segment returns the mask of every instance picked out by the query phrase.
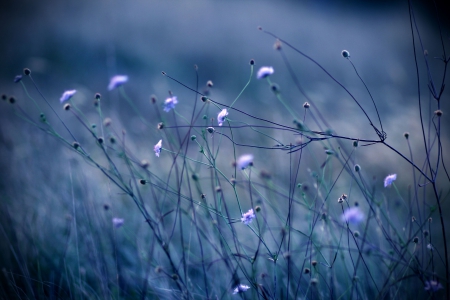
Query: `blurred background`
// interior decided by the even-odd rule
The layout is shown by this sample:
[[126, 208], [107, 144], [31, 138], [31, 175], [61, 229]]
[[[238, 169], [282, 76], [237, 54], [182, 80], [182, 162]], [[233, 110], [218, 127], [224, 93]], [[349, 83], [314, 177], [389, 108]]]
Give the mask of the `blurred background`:
[[[171, 90], [178, 98], [177, 111], [189, 114], [196, 98], [193, 92], [161, 75], [161, 70], [190, 87], [196, 88], [194, 65], [198, 65], [199, 91], [205, 90], [207, 80], [213, 80], [211, 98], [223, 104], [231, 104], [247, 82], [250, 74], [249, 59], [255, 59], [255, 71], [262, 66], [273, 66], [275, 70], [271, 80], [279, 85], [284, 98], [294, 110], [300, 111], [306, 99], [299, 93], [280, 55], [273, 47], [275, 39], [259, 30], [258, 26], [277, 35], [317, 61], [355, 96], [378, 127], [377, 117], [370, 98], [348, 61], [341, 56], [341, 51], [346, 48], [374, 98], [380, 113], [388, 143], [407, 156], [408, 149], [402, 134], [409, 131], [414, 154], [420, 166], [424, 160], [417, 102], [417, 88], [407, 1], [220, 1], [112, 1], [3, 1], [0, 5], [0, 94], [13, 95], [24, 109], [32, 105], [20, 85], [12, 81], [26, 67], [31, 69], [33, 77], [42, 92], [59, 113], [63, 114], [59, 99], [65, 90], [74, 89], [78, 91], [72, 101], [90, 117], [95, 118], [94, 93], [101, 92], [104, 115], [111, 118], [118, 129], [125, 129], [132, 138], [141, 138], [134, 143], [137, 157], [148, 158], [151, 164], [162, 166], [154, 157], [153, 146], [159, 139], [156, 117], [150, 101], [151, 94], [157, 95], [159, 106]], [[65, 223], [71, 204], [56, 201], [58, 197], [69, 193], [66, 186], [68, 165], [77, 166], [79, 162], [54, 139], [18, 118], [10, 105], [1, 102], [0, 117], [0, 198], [3, 215], [13, 216], [13, 220], [2, 220], [4, 232], [14, 229], [7, 227], [39, 224], [33, 230], [45, 232], [45, 226], [57, 226]], [[307, 95], [337, 134], [369, 139], [377, 138], [364, 115], [350, 97], [319, 68], [287, 47], [282, 46]], [[292, 119], [279, 103], [266, 82], [257, 80], [254, 74], [250, 84], [236, 104], [236, 108], [282, 124], [292, 126]], [[357, 154], [367, 177], [377, 179], [380, 186], [386, 174], [397, 173], [399, 187], [411, 185], [411, 167], [397, 155], [381, 146], [372, 146]], [[433, 57], [441, 57], [443, 53], [434, 7], [423, 1], [414, 4], [414, 12], [424, 48], [428, 51], [429, 66], [436, 85], [441, 83], [444, 63]], [[129, 106], [116, 91], [107, 92], [110, 77], [121, 74], [130, 76], [124, 88], [139, 110], [154, 126], [154, 130], [146, 131]], [[437, 107], [435, 101], [428, 102], [426, 71], [421, 49], [417, 46], [426, 125]], [[263, 152], [254, 162], [274, 172], [273, 177], [282, 177], [277, 160], [278, 152]], [[449, 56], [449, 10], [444, 1], [438, 1], [443, 41]], [[449, 149], [448, 129], [449, 93], [447, 89], [442, 96], [443, 148]], [[86, 165], [81, 168], [86, 177], [85, 188], [95, 190], [97, 181], [106, 182], [96, 169]], [[246, 137], [244, 133], [237, 139], [269, 147], [273, 144]], [[23, 80], [34, 99], [40, 97], [27, 77]], [[0, 237], [2, 251], [7, 253], [8, 243]], [[0, 267], [7, 266], [12, 254], [8, 254]], [[58, 122], [49, 111], [46, 115], [53, 124]], [[67, 120], [69, 126], [80, 127], [75, 120]], [[287, 144], [296, 138], [281, 136]], [[45, 242], [49, 238], [42, 233], [39, 237]], [[82, 127], [78, 135], [86, 135]], [[249, 150], [239, 149], [240, 155]]]

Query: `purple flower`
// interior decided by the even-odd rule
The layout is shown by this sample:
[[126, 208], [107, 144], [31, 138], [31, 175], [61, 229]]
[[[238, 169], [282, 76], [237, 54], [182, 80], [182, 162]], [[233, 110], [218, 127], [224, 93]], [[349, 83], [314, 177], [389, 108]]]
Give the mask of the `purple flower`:
[[128, 81], [128, 76], [124, 75], [117, 75], [113, 77], [112, 77], [108, 86], [108, 90], [110, 91], [122, 85]]
[[159, 156], [161, 151], [162, 145], [162, 140], [159, 140], [159, 141], [154, 147], [155, 154], [158, 158]]
[[246, 213], [242, 214], [242, 216], [241, 221], [246, 225], [250, 224], [255, 217], [255, 215], [253, 209], [251, 209]]
[[60, 99], [60, 103], [62, 103], [72, 98], [72, 96], [78, 91], [74, 90], [67, 90], [69, 91], [65, 91], [62, 95]]
[[167, 98], [164, 103], [164, 109], [162, 109], [166, 112], [168, 112], [172, 109], [174, 109], [176, 104], [178, 103], [177, 98], [178, 97], [174, 96], [170, 98]]
[[221, 126], [222, 126], [225, 121], [225, 119], [228, 114], [228, 113], [227, 109], [222, 109], [221, 113], [220, 111], [217, 118], [218, 122], [218, 125]]
[[426, 291], [435, 292], [443, 288], [441, 284], [437, 281], [433, 280], [430, 280], [425, 282], [425, 289]]
[[250, 290], [250, 287], [242, 284], [240, 284], [233, 290], [233, 294], [235, 294], [247, 291], [249, 288]]
[[248, 167], [249, 166], [253, 165], [253, 155], [249, 154], [244, 155], [240, 156], [237, 162], [237, 164], [238, 168], [242, 170]]
[[124, 219], [120, 218], [114, 218], [113, 217], [112, 222], [114, 226], [114, 227], [118, 228], [122, 226], [124, 222]]
[[361, 210], [360, 208], [355, 206], [345, 210], [345, 211], [341, 217], [341, 219], [343, 222], [347, 222], [353, 224], [357, 224], [364, 220], [364, 214]]
[[274, 72], [274, 71], [273, 67], [267, 67], [265, 66], [260, 68], [257, 73], [257, 79], [261, 79], [269, 76], [273, 74]]
[[393, 182], [394, 181], [396, 180], [397, 176], [397, 174], [391, 174], [387, 176], [384, 180], [384, 187], [386, 187], [390, 186]]
[[15, 75], [14, 82], [15, 83], [17, 83], [21, 81], [22, 79], [22, 75], [17, 75], [16, 77]]

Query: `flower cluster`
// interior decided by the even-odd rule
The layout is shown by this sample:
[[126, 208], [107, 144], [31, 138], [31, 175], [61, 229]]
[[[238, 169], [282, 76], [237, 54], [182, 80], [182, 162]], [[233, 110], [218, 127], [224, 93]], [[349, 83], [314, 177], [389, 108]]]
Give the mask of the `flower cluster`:
[[240, 156], [237, 162], [237, 164], [238, 168], [242, 170], [248, 167], [253, 165], [253, 155], [249, 154], [244, 155]]
[[246, 225], [250, 224], [255, 217], [255, 215], [253, 209], [251, 209], [246, 213], [242, 214], [242, 216], [241, 221]]
[[235, 294], [247, 291], [249, 288], [250, 290], [250, 287], [242, 284], [240, 284], [233, 290], [233, 294]]
[[108, 90], [110, 91], [122, 85], [128, 81], [128, 76], [124, 75], [117, 75], [113, 77], [112, 77], [108, 86]]
[[392, 185], [392, 183], [396, 180], [397, 176], [397, 174], [391, 174], [387, 176], [384, 180], [384, 187], [388, 187], [388, 186]]
[[164, 103], [164, 108], [162, 109], [166, 112], [168, 112], [172, 109], [174, 109], [176, 104], [178, 103], [177, 98], [178, 97], [174, 96], [166, 99]]
[[265, 78], [273, 74], [274, 72], [274, 71], [273, 67], [262, 67], [258, 70], [257, 75], [257, 79], [260, 79]]
[[364, 214], [359, 207], [355, 206], [345, 210], [341, 218], [341, 219], [343, 222], [347, 222], [353, 224], [357, 224], [364, 220]]
[[221, 112], [219, 112], [217, 119], [219, 127], [220, 126], [222, 126], [225, 121], [225, 119], [228, 114], [228, 113], [227, 109], [222, 109]]
[[66, 101], [67, 101], [72, 98], [72, 96], [78, 91], [74, 90], [69, 90], [65, 91], [62, 95], [60, 99], [60, 103], [62, 103]]
[[162, 145], [162, 140], [158, 140], [160, 141], [154, 146], [154, 151], [156, 156], [159, 157], [161, 151]]

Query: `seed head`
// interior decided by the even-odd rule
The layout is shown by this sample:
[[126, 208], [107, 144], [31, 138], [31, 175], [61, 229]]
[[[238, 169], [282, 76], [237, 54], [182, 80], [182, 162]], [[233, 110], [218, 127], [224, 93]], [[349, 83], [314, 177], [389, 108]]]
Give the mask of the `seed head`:
[[198, 181], [199, 178], [197, 174], [195, 173], [194, 172], [191, 176], [191, 177], [194, 181]]
[[207, 80], [207, 86], [209, 87], [213, 87], [213, 83], [210, 79], [208, 82]]
[[99, 137], [97, 140], [99, 144], [103, 144], [104, 142], [104, 141], [103, 137]]
[[201, 99], [203, 102], [207, 102], [208, 98], [206, 96], [202, 96]]
[[215, 130], [213, 127], [207, 127], [207, 129], [208, 133], [213, 134]]
[[359, 237], [360, 235], [359, 231], [354, 231], [353, 235], [354, 235], [355, 238]]
[[270, 87], [273, 92], [278, 93], [280, 90], [280, 88], [278, 84], [274, 83], [272, 83]]
[[71, 105], [68, 103], [67, 103], [63, 106], [64, 110], [68, 111], [69, 109], [70, 111]]
[[147, 169], [150, 165], [150, 163], [146, 160], [145, 159], [140, 162], [140, 166], [145, 169]]
[[105, 211], [109, 210], [110, 206], [109, 204], [105, 203], [103, 206], [103, 207]]
[[316, 267], [317, 263], [317, 261], [313, 260], [311, 263], [313, 267]]
[[156, 96], [152, 94], [150, 97], [152, 105], [153, 104], [155, 104], [157, 100], [157, 97]]
[[96, 93], [95, 95], [95, 99], [100, 100], [101, 98], [101, 94], [100, 93]]
[[345, 58], [349, 58], [350, 56], [350, 55], [349, 51], [345, 50], [342, 50], [341, 55]]
[[418, 237], [414, 237], [413, 240], [414, 243], [417, 244], [419, 240], [419, 238]]
[[261, 207], [260, 206], [256, 206], [255, 209], [256, 212], [260, 212], [261, 211]]
[[305, 102], [303, 105], [304, 108], [307, 109], [311, 106], [310, 105], [308, 102]]
[[31, 70], [28, 68], [24, 68], [23, 71], [24, 75], [29, 76], [31, 74]]
[[317, 278], [313, 278], [310, 280], [310, 284], [314, 286], [315, 286], [319, 283], [318, 282]]
[[355, 141], [353, 141], [352, 145], [353, 143], [353, 147], [356, 147], [354, 148], [358, 147], [359, 143], [356, 139]]
[[409, 137], [409, 132], [406, 132], [403, 134], [406, 139], [410, 138]]
[[176, 280], [174, 281], [178, 280], [178, 275], [176, 274], [172, 274], [172, 276], [171, 276], [173, 280]]
[[192, 141], [196, 140], [197, 136], [196, 138], [196, 135], [192, 135], [191, 138]]
[[434, 113], [436, 116], [441, 117], [443, 113], [442, 110], [436, 110]]
[[158, 123], [157, 128], [158, 129], [163, 129], [164, 128], [164, 124], [165, 123], [162, 122]]
[[13, 104], [16, 102], [16, 98], [14, 96], [10, 96], [9, 101], [12, 105]]
[[354, 167], [355, 172], [359, 172], [361, 169], [360, 165], [358, 164], [357, 163]]
[[309, 274], [310, 273], [310, 269], [309, 268], [305, 268], [304, 270], [304, 274]]
[[222, 190], [220, 186], [216, 186], [215, 189], [216, 193], [220, 193]]
[[103, 125], [106, 127], [110, 126], [112, 124], [112, 120], [109, 118], [105, 118], [103, 122]]
[[204, 199], [206, 198], [206, 194], [201, 194], [201, 198]]
[[116, 140], [115, 137], [111, 136], [110, 139], [109, 138], [111, 144], [115, 144]]
[[253, 59], [251, 59], [249, 63], [251, 64], [249, 65], [254, 65], [255, 64], [255, 60]]
[[144, 179], [140, 179], [139, 181], [141, 185], [145, 185], [147, 181]]
[[281, 41], [278, 39], [277, 39], [274, 45], [274, 49], [277, 50], [281, 50], [282, 46]]
[[7, 95], [6, 94], [2, 94], [1, 97], [2, 100], [5, 101], [7, 100]]
[[74, 149], [78, 149], [80, 146], [81, 145], [77, 142], [73, 142], [72, 145]]
[[426, 238], [429, 234], [429, 231], [428, 230], [425, 230], [424, 229], [423, 234]]

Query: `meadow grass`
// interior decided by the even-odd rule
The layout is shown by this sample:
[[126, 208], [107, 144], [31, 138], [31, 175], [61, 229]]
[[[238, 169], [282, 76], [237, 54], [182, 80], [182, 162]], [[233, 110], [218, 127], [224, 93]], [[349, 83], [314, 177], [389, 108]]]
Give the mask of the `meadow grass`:
[[[127, 91], [128, 76], [114, 77], [109, 87], [110, 95], [92, 94], [93, 105], [87, 109], [78, 105], [76, 91], [68, 90], [59, 102], [46, 98], [30, 69], [15, 79], [29, 98], [19, 99], [4, 95], [2, 99], [13, 104], [6, 108], [33, 128], [35, 148], [53, 146], [32, 160], [51, 160], [55, 172], [24, 172], [23, 177], [50, 182], [26, 193], [21, 200], [5, 198], [2, 202], [1, 234], [4, 241], [2, 252], [10, 263], [3, 271], [0, 294], [4, 299], [227, 299], [231, 298], [256, 299], [449, 299], [449, 272], [446, 212], [450, 178], [447, 171], [441, 120], [445, 116], [441, 109], [449, 59], [441, 32], [442, 53], [440, 78], [436, 79], [429, 66], [431, 59], [421, 41], [420, 31], [410, 6], [411, 52], [416, 66], [418, 118], [414, 121], [421, 130], [392, 137], [378, 106], [381, 100], [373, 97], [349, 51], [345, 50], [340, 54], [367, 93], [365, 100], [359, 99], [315, 58], [279, 36], [260, 28], [274, 43], [274, 53], [282, 58], [285, 70], [274, 70], [250, 59], [247, 79], [234, 99], [215, 99], [214, 82], [200, 83], [201, 74], [196, 66], [193, 71], [194, 86], [183, 82], [163, 71], [171, 86], [192, 92], [190, 111], [179, 109], [178, 102], [185, 101], [171, 91], [161, 99], [150, 97], [151, 114], [143, 113]], [[365, 119], [365, 124], [353, 124], [372, 130], [369, 136], [349, 135], [332, 126], [298, 78], [296, 65], [291, 64], [291, 56], [300, 56], [327, 75], [330, 83], [339, 86]], [[250, 84], [264, 84], [277, 102], [275, 116], [282, 115], [282, 120], [259, 117], [265, 106], [251, 112], [240, 107], [241, 99]], [[375, 178], [362, 159], [373, 147], [382, 163], [385, 153], [395, 153], [400, 164], [406, 164], [409, 170], [393, 165], [383, 178]], [[303, 104], [297, 109], [273, 80], [276, 71], [289, 74]], [[116, 112], [117, 119], [109, 117], [108, 100], [113, 95], [127, 103], [133, 113]], [[130, 133], [122, 127], [120, 119], [132, 119], [135, 129]], [[404, 139], [404, 148], [398, 149], [390, 145], [390, 139]], [[422, 149], [412, 148], [411, 138], [424, 140]], [[428, 88], [428, 97], [423, 97], [423, 81]]]

